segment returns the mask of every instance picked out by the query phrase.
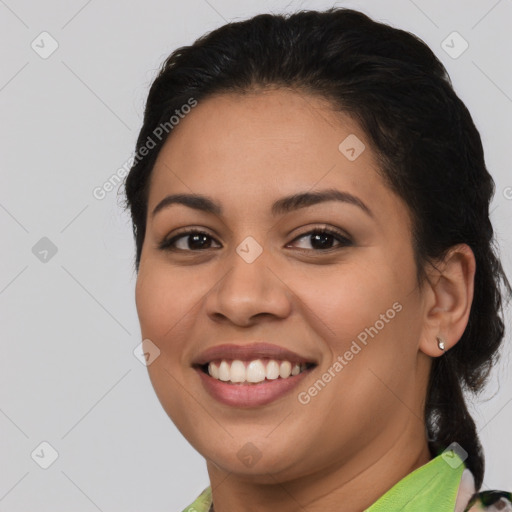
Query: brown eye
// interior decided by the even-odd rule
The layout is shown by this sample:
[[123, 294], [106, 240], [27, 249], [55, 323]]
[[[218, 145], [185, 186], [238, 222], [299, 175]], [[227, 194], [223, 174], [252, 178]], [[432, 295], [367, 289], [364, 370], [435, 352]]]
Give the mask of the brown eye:
[[[169, 239], [162, 241], [159, 245], [159, 249], [167, 251], [199, 252], [206, 249], [217, 248], [212, 246], [213, 238], [207, 232], [199, 230], [190, 230], [178, 234]], [[318, 228], [303, 234], [295, 238], [294, 242], [301, 239], [310, 237], [310, 243], [312, 249], [298, 248], [302, 252], [320, 252], [329, 251], [353, 245], [353, 242], [343, 234], [335, 230], [324, 228]]]
[[[170, 251], [189, 251], [196, 252], [205, 249], [211, 249], [211, 241], [214, 240], [208, 233], [198, 230], [189, 230], [189, 231], [181, 233], [171, 238], [160, 243], [159, 249]], [[176, 247], [176, 242], [180, 242], [182, 247]], [[186, 240], [181, 244], [181, 238]]]
[[[329, 251], [340, 247], [344, 247], [353, 245], [352, 241], [338, 231], [325, 228], [321, 229], [316, 229], [303, 234], [297, 237], [294, 241], [310, 237], [310, 244], [314, 249], [298, 249], [302, 251], [310, 251], [312, 250], [317, 252], [322, 251]], [[333, 239], [338, 242], [338, 245], [332, 245]]]

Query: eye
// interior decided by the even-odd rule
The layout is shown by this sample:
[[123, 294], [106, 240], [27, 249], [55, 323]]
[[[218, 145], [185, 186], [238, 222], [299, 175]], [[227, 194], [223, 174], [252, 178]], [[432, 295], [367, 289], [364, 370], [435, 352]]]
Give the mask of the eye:
[[[169, 239], [164, 240], [158, 245], [159, 250], [172, 251], [198, 252], [204, 249], [211, 249], [214, 238], [204, 231], [196, 229], [191, 229], [187, 231], [180, 233]], [[353, 242], [342, 233], [336, 230], [322, 227], [307, 232], [295, 238], [293, 242], [310, 237], [310, 243], [314, 249], [310, 249], [298, 248], [302, 252], [323, 252], [353, 245]], [[339, 244], [332, 246], [333, 239]]]
[[[315, 252], [335, 250], [339, 248], [353, 245], [352, 241], [342, 233], [336, 230], [322, 227], [307, 232], [295, 238], [294, 242], [306, 238], [310, 238], [309, 244], [313, 246]], [[331, 246], [332, 238], [339, 242], [337, 246]], [[310, 252], [312, 249], [298, 249], [302, 252]]]
[[[163, 240], [158, 246], [160, 250], [175, 251], [188, 251], [197, 252], [197, 249], [210, 248], [211, 244], [204, 239], [214, 240], [208, 233], [196, 229], [192, 229], [185, 232], [183, 232], [167, 240]], [[183, 243], [180, 239], [188, 239], [189, 240]], [[181, 247], [177, 246], [176, 242], [181, 242]]]

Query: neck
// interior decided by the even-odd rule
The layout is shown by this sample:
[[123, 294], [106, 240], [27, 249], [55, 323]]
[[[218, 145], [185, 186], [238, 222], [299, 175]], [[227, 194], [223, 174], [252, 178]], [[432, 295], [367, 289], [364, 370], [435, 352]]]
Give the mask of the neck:
[[426, 439], [412, 439], [404, 434], [398, 438], [391, 448], [377, 456], [378, 450], [374, 444], [362, 450], [352, 459], [323, 469], [312, 474], [291, 480], [278, 480], [279, 475], [271, 475], [270, 483], [255, 483], [247, 476], [234, 474], [208, 462], [207, 466], [211, 484], [215, 512], [231, 512], [235, 510], [243, 510], [247, 512], [266, 512], [276, 510], [283, 512], [295, 512], [299, 509], [307, 508], [308, 512], [322, 512], [338, 510], [342, 502], [344, 512], [359, 512], [367, 508], [401, 479], [430, 460], [431, 456]]

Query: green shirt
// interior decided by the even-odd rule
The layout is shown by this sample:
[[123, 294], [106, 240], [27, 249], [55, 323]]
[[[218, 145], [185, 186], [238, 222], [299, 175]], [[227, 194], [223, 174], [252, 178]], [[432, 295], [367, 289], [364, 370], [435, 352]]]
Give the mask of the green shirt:
[[[424, 465], [410, 473], [397, 483], [364, 512], [421, 512], [430, 511], [443, 512], [454, 512], [455, 505], [462, 474], [465, 468], [463, 461], [454, 451], [447, 451], [434, 458]], [[207, 487], [192, 504], [185, 508], [182, 512], [210, 512], [212, 503], [211, 487]], [[488, 496], [496, 491], [489, 491], [474, 496], [465, 510], [470, 511], [469, 506], [475, 506], [470, 510], [488, 510], [487, 505], [497, 502]], [[511, 499], [510, 493], [498, 493], [505, 498]]]

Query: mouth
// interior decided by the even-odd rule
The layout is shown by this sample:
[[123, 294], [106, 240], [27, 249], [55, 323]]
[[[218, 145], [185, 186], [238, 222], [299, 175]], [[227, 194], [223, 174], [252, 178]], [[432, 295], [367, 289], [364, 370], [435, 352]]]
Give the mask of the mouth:
[[263, 342], [258, 342], [250, 344], [225, 344], [211, 347], [200, 354], [190, 363], [198, 376], [203, 388], [209, 396], [218, 402], [232, 407], [243, 408], [256, 407], [268, 404], [288, 395], [318, 366], [318, 362], [310, 355], [301, 355], [284, 347]]
[[194, 365], [194, 369], [197, 373], [204, 389], [210, 397], [219, 403], [231, 407], [247, 409], [256, 408], [270, 404], [280, 399], [287, 400], [292, 396], [292, 392], [318, 365], [314, 363], [293, 363], [287, 360], [265, 359], [259, 359], [246, 361], [238, 360], [228, 360], [222, 359], [199, 365]]
[[226, 359], [217, 359], [201, 365], [194, 365], [198, 370], [212, 378], [230, 385], [247, 385], [252, 386], [272, 381], [290, 379], [307, 371], [317, 366], [317, 364], [312, 362], [294, 362], [287, 360], [283, 360], [267, 358], [260, 358], [246, 361], [236, 359], [232, 360]]

